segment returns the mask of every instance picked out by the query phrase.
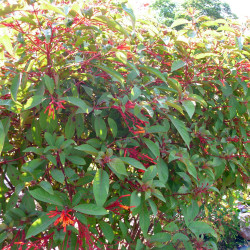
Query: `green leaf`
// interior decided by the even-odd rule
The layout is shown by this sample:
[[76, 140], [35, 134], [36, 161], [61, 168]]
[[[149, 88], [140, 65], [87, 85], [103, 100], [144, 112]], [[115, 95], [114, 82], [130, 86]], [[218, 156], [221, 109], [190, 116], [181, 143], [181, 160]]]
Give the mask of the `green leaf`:
[[40, 188], [41, 187], [47, 192], [52, 195], [54, 194], [53, 188], [52, 187], [50, 183], [46, 181], [41, 181], [39, 184]]
[[35, 188], [37, 189], [31, 190], [28, 192], [37, 200], [52, 204], [60, 206], [63, 206], [62, 200], [57, 196], [56, 195], [52, 195], [47, 192], [44, 190], [40, 188]]
[[10, 209], [15, 207], [18, 201], [19, 197], [19, 196], [14, 193], [14, 195], [13, 193], [8, 201], [7, 205], [6, 206], [6, 210], [10, 210]]
[[49, 146], [54, 146], [55, 144], [55, 140], [53, 136], [48, 132], [45, 132], [44, 136]]
[[45, 84], [51, 95], [52, 94], [54, 93], [55, 83], [54, 85], [54, 80], [47, 75], [44, 75], [44, 78], [43, 76]]
[[182, 207], [182, 214], [183, 214], [186, 225], [189, 226], [193, 221], [198, 214], [199, 212], [199, 208], [198, 203], [194, 200], [193, 199], [191, 205], [187, 206], [189, 207]]
[[40, 95], [36, 95], [28, 99], [26, 103], [23, 108], [25, 110], [31, 109], [32, 108], [40, 104], [45, 100], [44, 96]]
[[198, 239], [199, 237], [199, 235], [202, 234], [210, 234], [216, 238], [218, 237], [216, 233], [212, 227], [206, 223], [202, 221], [194, 221], [190, 224], [189, 224], [188, 228], [195, 234]]
[[55, 145], [58, 149], [59, 147], [63, 148], [62, 145], [65, 145], [66, 142], [73, 143], [74, 143], [74, 141], [69, 139], [70, 140], [66, 140], [65, 142], [65, 138], [64, 135], [58, 136], [60, 137], [55, 138], [55, 136], [54, 134]]
[[17, 101], [17, 96], [18, 90], [22, 80], [22, 74], [20, 73], [21, 74], [17, 74], [13, 79], [12, 84], [10, 88], [11, 94], [11, 98], [15, 101]]
[[11, 41], [9, 36], [7, 35], [2, 35], [4, 36], [0, 36], [0, 44], [2, 44], [6, 50], [10, 55], [14, 55], [14, 53]]
[[11, 107], [15, 105], [15, 104], [12, 100], [8, 99], [5, 100], [1, 99], [0, 100], [0, 105], [3, 106], [10, 106]]
[[186, 166], [187, 168], [188, 173], [191, 175], [197, 180], [197, 172], [195, 167], [192, 162], [188, 159], [184, 159], [183, 162]]
[[120, 158], [112, 158], [109, 163], [112, 168], [119, 174], [127, 176], [128, 174], [126, 170], [125, 166], [123, 162]]
[[109, 176], [103, 169], [98, 169], [94, 178], [93, 187], [93, 191], [97, 206], [103, 206], [108, 196], [109, 190]]
[[227, 25], [223, 26], [220, 26], [217, 30], [217, 31], [221, 31], [222, 30], [231, 32], [236, 33], [236, 30], [234, 28], [230, 27]]
[[105, 237], [109, 242], [110, 244], [114, 239], [114, 235], [112, 227], [107, 223], [103, 221], [100, 221], [100, 227]]
[[[58, 143], [57, 145], [58, 141], [56, 141], [56, 145], [57, 147], [60, 146], [60, 148], [65, 149], [72, 145], [72, 144], [76, 144], [74, 140], [70, 139], [64, 141], [58, 145]], [[64, 139], [64, 136], [63, 137]]]
[[133, 101], [137, 99], [141, 94], [141, 90], [137, 87], [135, 85], [131, 91], [131, 100]]
[[31, 132], [34, 144], [36, 144], [40, 146], [42, 145], [42, 139], [43, 139], [41, 135], [41, 128], [39, 122], [39, 120], [33, 119], [31, 126]]
[[5, 232], [0, 233], [0, 243], [2, 243], [7, 237], [7, 231], [3, 231]]
[[140, 206], [141, 202], [141, 193], [140, 193], [137, 191], [133, 191], [130, 197], [130, 206], [132, 206], [131, 211], [132, 211], [138, 207]]
[[107, 210], [102, 207], [100, 207], [95, 204], [81, 204], [79, 205], [75, 207], [74, 206], [74, 210], [78, 211], [85, 214], [92, 215], [104, 215], [108, 213]]
[[214, 167], [215, 175], [215, 179], [219, 179], [217, 178], [221, 177], [222, 174], [225, 170], [226, 164], [227, 164], [225, 160], [226, 159], [221, 159], [216, 157], [216, 158], [213, 159], [212, 166]]
[[152, 195], [153, 195], [162, 201], [166, 203], [166, 200], [161, 192], [157, 189], [153, 189], [152, 191]]
[[[250, 155], [250, 144], [248, 143], [244, 143], [244, 146], [249, 155]], [[0, 151], [1, 153], [1, 149]]]
[[81, 57], [77, 55], [76, 57], [75, 55], [75, 63], [79, 63], [84, 61], [85, 60]]
[[189, 238], [185, 235], [181, 233], [176, 233], [173, 237], [173, 241], [174, 243], [178, 240], [183, 242], [188, 241], [189, 241]]
[[108, 122], [109, 126], [114, 138], [116, 137], [118, 129], [117, 126], [116, 122], [111, 118], [108, 118]]
[[11, 123], [11, 118], [10, 117], [6, 117], [2, 119], [2, 122], [5, 133], [7, 136]]
[[180, 96], [182, 92], [182, 88], [179, 82], [175, 79], [168, 77], [167, 82], [169, 86], [175, 90], [177, 90], [179, 94]]
[[156, 166], [158, 174], [159, 179], [162, 183], [166, 184], [167, 181], [169, 176], [169, 172], [168, 167], [164, 160], [160, 158], [158, 161], [157, 165]]
[[137, 239], [136, 244], [135, 250], [141, 250], [146, 249], [143, 247], [145, 247], [143, 243], [142, 243], [140, 239]]
[[84, 114], [77, 114], [76, 117], [75, 125], [76, 127], [76, 134], [79, 139], [85, 130], [84, 121], [83, 116], [84, 118]]
[[60, 99], [63, 100], [64, 100], [80, 108], [80, 111], [82, 111], [82, 113], [87, 113], [87, 114], [91, 112], [93, 108], [87, 105], [82, 99], [76, 97], [72, 97], [68, 96], [70, 97], [64, 97]]
[[101, 15], [100, 16], [96, 16], [92, 19], [94, 19], [107, 24], [110, 29], [121, 32], [123, 34], [127, 37], [129, 37], [129, 35], [127, 31], [117, 22], [105, 16]]
[[190, 145], [190, 142], [191, 140], [189, 135], [187, 131], [187, 129], [184, 123], [185, 122], [183, 122], [179, 120], [174, 116], [172, 116], [168, 115], [168, 116], [173, 124], [177, 130], [188, 147], [189, 149]]
[[149, 133], [164, 133], [168, 132], [168, 130], [170, 129], [165, 126], [157, 125], [153, 125], [155, 126], [152, 126], [148, 128], [146, 128], [146, 132]]
[[123, 51], [117, 51], [115, 54], [116, 56], [122, 63], [127, 64], [127, 53]]
[[130, 16], [132, 23], [133, 28], [134, 30], [136, 19], [136, 18], [132, 9], [128, 8], [123, 2], [121, 5], [124, 11]]
[[198, 53], [200, 54], [195, 54], [194, 57], [196, 59], [201, 59], [209, 57], [207, 58], [209, 58], [221, 56], [219, 54], [211, 53]]
[[155, 165], [148, 167], [143, 175], [142, 182], [146, 183], [147, 182], [151, 180], [153, 180], [153, 179], [157, 174], [157, 170]]
[[42, 160], [39, 158], [37, 159], [36, 159], [29, 161], [24, 164], [23, 165], [21, 169], [23, 170], [21, 171], [33, 173], [35, 169], [36, 170], [43, 162], [44, 164], [44, 160]]
[[175, 223], [173, 220], [172, 222], [171, 222], [165, 226], [164, 225], [164, 230], [171, 232], [173, 232], [179, 230], [179, 228]]
[[56, 114], [55, 113], [55, 118], [54, 120], [51, 114], [49, 117], [48, 112], [45, 112], [45, 110], [41, 110], [39, 116], [39, 122], [41, 129], [45, 130], [51, 133], [53, 133], [57, 128], [58, 130], [58, 120], [56, 116]]
[[125, 81], [122, 75], [116, 71], [108, 67], [98, 65], [94, 65], [97, 67], [103, 70], [107, 73], [114, 77], [114, 79], [121, 83], [122, 84], [124, 84]]
[[87, 144], [82, 144], [82, 145], [75, 147], [75, 149], [86, 152], [87, 153], [92, 155], [97, 156], [98, 152], [95, 148]]
[[207, 104], [203, 98], [195, 94], [190, 94], [188, 99], [191, 100], [198, 102], [205, 107], [207, 107]]
[[24, 16], [17, 19], [17, 20], [27, 23], [31, 24], [35, 26], [36, 26], [36, 22], [32, 19], [28, 17]]
[[172, 65], [171, 68], [171, 72], [172, 72], [181, 68], [185, 66], [185, 62], [181, 60], [175, 60]]
[[104, 141], [106, 139], [107, 133], [107, 129], [106, 124], [103, 118], [101, 117], [96, 117], [94, 123], [94, 125], [97, 137], [98, 137], [102, 140]]
[[94, 176], [89, 174], [87, 174], [82, 178], [81, 178], [77, 181], [77, 185], [84, 185], [93, 181]]
[[[85, 86], [82, 86], [87, 94], [91, 97], [93, 96], [93, 89], [89, 87]], [[78, 95], [78, 93], [77, 88], [75, 92], [77, 93], [74, 95]]]
[[20, 192], [24, 189], [25, 185], [24, 183], [20, 183], [16, 185], [15, 188], [15, 192], [18, 196]]
[[75, 120], [71, 115], [68, 119], [68, 120], [65, 126], [65, 136], [67, 139], [71, 139], [75, 134], [76, 124]]
[[138, 76], [140, 76], [140, 72], [133, 63], [127, 61], [126, 65], [132, 69], [133, 71], [129, 73], [133, 73], [133, 74], [135, 78], [132, 79], [134, 79]]
[[0, 122], [0, 156], [4, 145], [5, 137], [5, 133], [3, 125], [1, 119]]
[[[183, 240], [183, 246], [184, 244], [185, 250], [194, 250], [194, 249], [190, 240], [188, 241]], [[213, 248], [213, 250], [216, 250], [216, 248]], [[183, 237], [181, 238], [183, 239]]]
[[195, 111], [195, 103], [191, 101], [185, 100], [186, 101], [182, 101], [182, 104], [187, 112], [190, 118], [192, 118], [193, 115]]
[[[140, 107], [146, 110], [147, 112], [150, 116], [151, 117], [155, 116], [154, 115], [154, 112], [152, 108], [148, 103], [143, 101], [144, 102], [140, 102]], [[139, 115], [138, 113], [137, 115]]]
[[161, 233], [157, 233], [151, 236], [150, 241], [155, 242], [167, 243], [167, 242], [171, 240], [171, 235], [167, 233], [163, 232], [159, 232]]
[[151, 198], [147, 199], [148, 204], [149, 203], [151, 210], [152, 211], [154, 216], [157, 216], [158, 210], [156, 203], [151, 199], [149, 199]]
[[127, 235], [128, 228], [127, 227], [125, 223], [123, 223], [120, 219], [119, 221], [119, 226], [123, 236], [126, 237]]
[[140, 162], [133, 158], [127, 157], [120, 157], [120, 158], [123, 162], [128, 164], [135, 168], [139, 169], [146, 170], [146, 169]]
[[146, 70], [151, 73], [158, 77], [160, 79], [164, 82], [167, 83], [167, 81], [164, 75], [157, 69], [152, 67], [141, 65], [139, 66], [138, 67], [145, 70]]
[[53, 169], [52, 171], [51, 169], [51, 175], [53, 178], [53, 179], [62, 184], [63, 184], [65, 179], [64, 175], [62, 171], [57, 169]]
[[40, 7], [40, 9], [42, 9], [46, 11], [50, 10], [61, 15], [66, 16], [64, 12], [59, 8], [51, 4], [47, 3], [44, 2]]
[[68, 15], [69, 14], [74, 17], [78, 15], [81, 16], [82, 16], [81, 9], [79, 5], [80, 4], [75, 3], [71, 6], [71, 10], [70, 8]]
[[12, 184], [12, 185], [17, 186], [20, 182], [20, 177], [21, 173], [20, 172], [17, 168], [12, 165], [9, 165], [7, 168], [7, 175]]
[[159, 146], [155, 143], [149, 139], [145, 138], [143, 138], [143, 141], [151, 151], [154, 155], [155, 157], [159, 157], [160, 155], [160, 153]]
[[82, 157], [76, 156], [66, 156], [67, 159], [73, 163], [79, 165], [85, 165], [86, 163], [86, 162]]
[[218, 25], [218, 22], [216, 21], [208, 21], [204, 22], [200, 25], [203, 27], [216, 26]]
[[73, 197], [72, 202], [72, 206], [75, 206], [79, 204], [82, 200], [85, 193], [85, 190], [78, 190], [74, 196]]
[[177, 26], [190, 23], [191, 22], [185, 19], [176, 19], [171, 26], [171, 28], [173, 28]]
[[57, 166], [57, 164], [56, 157], [52, 155], [46, 155], [46, 158], [52, 163], [56, 166]]
[[172, 107], [179, 111], [182, 115], [183, 113], [183, 109], [181, 108], [182, 107], [177, 104], [169, 101], [165, 101], [165, 105], [166, 103], [167, 105]]
[[139, 214], [139, 224], [143, 233], [144, 237], [147, 236], [148, 229], [150, 224], [150, 218], [148, 210], [146, 205], [144, 204], [142, 207], [142, 208]]
[[49, 216], [45, 214], [44, 214], [41, 216], [35, 221], [32, 224], [29, 228], [26, 234], [26, 239], [27, 239], [40, 233], [41, 232], [45, 231], [50, 225], [56, 221], [56, 219], [61, 215], [54, 216], [56, 217], [49, 218]]

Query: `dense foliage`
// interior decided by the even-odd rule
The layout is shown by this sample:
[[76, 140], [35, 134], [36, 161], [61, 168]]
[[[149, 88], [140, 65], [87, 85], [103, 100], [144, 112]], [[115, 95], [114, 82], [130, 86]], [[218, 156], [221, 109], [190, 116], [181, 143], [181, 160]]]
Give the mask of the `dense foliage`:
[[[235, 197], [231, 189], [245, 190], [249, 181], [250, 132], [249, 127], [249, 37], [244, 37], [241, 28], [236, 24], [222, 20], [207, 21], [202, 17], [195, 20], [193, 11], [188, 12], [192, 21], [184, 19], [176, 20], [172, 26], [185, 25], [180, 32], [146, 20], [136, 20], [132, 11], [124, 4], [115, 4], [104, 1], [76, 2], [59, 1], [29, 1], [11, 5], [2, 3], [0, 25], [0, 56], [1, 60], [0, 101], [0, 114], [1, 188], [0, 192], [1, 210], [0, 243], [2, 249], [54, 249], [57, 245], [61, 249], [143, 249], [147, 248], [182, 249], [215, 249], [230, 222], [230, 214], [219, 205], [223, 195], [229, 205], [233, 204]], [[222, 220], [228, 215], [229, 221]], [[218, 30], [211, 30], [216, 25]]]
[[157, 0], [153, 3], [152, 7], [156, 10], [158, 10], [161, 18], [163, 22], [167, 25], [171, 25], [175, 19], [181, 18], [185, 13], [184, 11], [190, 7], [195, 8], [198, 12], [199, 10], [199, 15], [204, 15], [210, 17], [211, 19], [230, 18], [237, 18], [237, 16], [233, 13], [232, 12], [230, 6], [226, 3], [220, 0], [202, 0], [204, 1], [196, 0], [185, 0], [179, 4], [174, 1], [170, 0]]

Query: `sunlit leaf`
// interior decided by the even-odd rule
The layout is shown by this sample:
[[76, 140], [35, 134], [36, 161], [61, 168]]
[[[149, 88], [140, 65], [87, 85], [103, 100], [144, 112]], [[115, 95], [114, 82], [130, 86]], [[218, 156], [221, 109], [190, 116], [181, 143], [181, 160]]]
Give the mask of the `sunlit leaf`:
[[45, 214], [44, 214], [41, 216], [35, 221], [32, 224], [29, 228], [26, 234], [26, 239], [28, 239], [33, 236], [35, 236], [41, 232], [42, 232], [47, 229], [53, 223], [54, 223], [59, 216], [60, 215], [54, 216], [56, 217], [49, 218], [49, 216]]
[[124, 83], [124, 79], [122, 75], [118, 72], [115, 70], [108, 67], [98, 65], [94, 65], [97, 67], [103, 70], [109, 74], [114, 77], [114, 79], [123, 84]]
[[3, 125], [1, 119], [0, 122], [0, 156], [4, 145], [5, 137], [5, 133]]
[[45, 100], [44, 96], [40, 95], [36, 95], [28, 99], [26, 103], [23, 108], [25, 110], [31, 109], [32, 108], [40, 104]]
[[93, 184], [93, 190], [95, 198], [97, 205], [101, 207], [105, 202], [108, 196], [109, 188], [109, 176], [103, 169], [99, 169], [96, 173]]
[[52, 204], [62, 206], [63, 204], [61, 198], [57, 197], [59, 196], [49, 194], [49, 193], [44, 190], [40, 188], [35, 188], [37, 189], [31, 190], [29, 192], [36, 200]]
[[185, 66], [185, 62], [181, 60], [177, 60], [175, 61], [174, 61], [171, 67], [171, 72], [172, 72], [181, 68]]
[[67, 96], [69, 97], [65, 97], [61, 98], [61, 99], [66, 101], [74, 105], [79, 107], [80, 108], [80, 112], [85, 113], [90, 113], [92, 110], [93, 109], [84, 102], [86, 101], [83, 101], [83, 100], [79, 98], [73, 97]]
[[190, 140], [191, 142], [190, 136], [186, 127], [183, 121], [182, 121], [178, 119], [174, 116], [172, 116], [168, 115], [168, 116], [175, 127], [188, 147], [189, 149], [190, 145]]
[[91, 215], [104, 215], [108, 213], [108, 211], [102, 207], [100, 207], [95, 204], [81, 204], [79, 205], [75, 207], [74, 206], [74, 210], [78, 211], [84, 214]]

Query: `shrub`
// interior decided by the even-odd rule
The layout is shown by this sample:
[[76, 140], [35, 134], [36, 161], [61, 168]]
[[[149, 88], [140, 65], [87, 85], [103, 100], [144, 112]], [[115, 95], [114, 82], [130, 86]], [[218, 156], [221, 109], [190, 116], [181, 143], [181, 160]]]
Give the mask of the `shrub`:
[[[249, 128], [248, 124], [249, 106], [249, 38], [244, 38], [238, 25], [226, 20], [207, 21], [202, 17], [192, 21], [176, 20], [172, 26], [185, 25], [180, 32], [146, 20], [136, 20], [132, 10], [125, 5], [99, 1], [79, 2], [49, 1], [30, 1], [9, 5], [2, 2], [0, 25], [1, 89], [0, 101], [1, 113], [0, 131], [1, 167], [1, 230], [0, 239], [3, 249], [66, 249], [140, 249], [149, 248], [180, 249], [215, 249], [221, 230], [208, 210], [220, 201], [223, 194], [232, 199], [231, 190], [236, 189], [244, 191], [249, 180]], [[214, 31], [208, 27], [216, 25], [220, 28]]]

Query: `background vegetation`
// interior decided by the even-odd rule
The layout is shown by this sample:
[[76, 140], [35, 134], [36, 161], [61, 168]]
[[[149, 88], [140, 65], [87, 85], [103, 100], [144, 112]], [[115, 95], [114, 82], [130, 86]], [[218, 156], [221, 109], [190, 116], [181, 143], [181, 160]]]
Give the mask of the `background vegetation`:
[[224, 19], [228, 18], [235, 19], [238, 17], [232, 12], [230, 7], [229, 4], [219, 0], [186, 0], [179, 4], [174, 1], [170, 0], [157, 0], [153, 3], [152, 7], [159, 12], [160, 20], [168, 26], [172, 24], [174, 20], [182, 17], [186, 15], [186, 10], [191, 7], [197, 9], [195, 10], [199, 12], [199, 15], [202, 15], [207, 16], [214, 20], [223, 18]]

